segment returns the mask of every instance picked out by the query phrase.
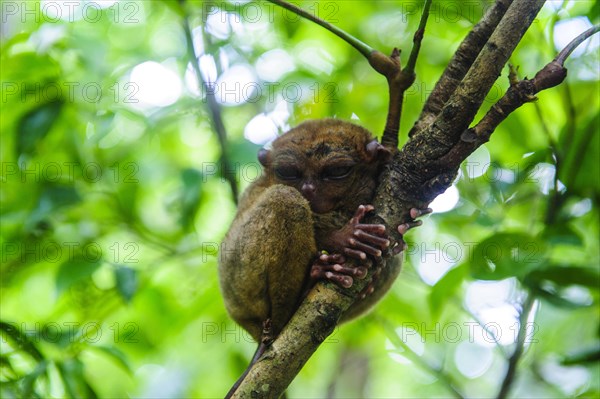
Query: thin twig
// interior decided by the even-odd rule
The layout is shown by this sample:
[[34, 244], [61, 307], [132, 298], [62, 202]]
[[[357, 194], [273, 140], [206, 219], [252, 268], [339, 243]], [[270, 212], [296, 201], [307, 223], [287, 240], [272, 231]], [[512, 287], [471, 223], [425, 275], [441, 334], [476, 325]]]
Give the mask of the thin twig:
[[385, 64], [390, 65], [383, 69], [378, 68], [376, 63], [372, 61], [377, 59], [376, 54], [372, 54], [370, 61], [375, 70], [383, 74], [386, 78], [388, 82], [389, 96], [389, 102], [387, 118], [381, 142], [385, 146], [393, 151], [397, 150], [399, 139], [399, 131], [401, 120], [403, 106], [404, 94], [408, 88], [412, 85], [415, 79], [415, 68], [417, 59], [423, 38], [431, 4], [431, 0], [426, 0], [418, 28], [413, 37], [413, 47], [406, 68], [402, 69], [400, 63], [399, 52], [396, 48]]
[[193, 41], [193, 37], [189, 22], [189, 17], [184, 10], [183, 26], [186, 40], [188, 55], [192, 65], [193, 70], [201, 90], [206, 93], [206, 98], [213, 127], [219, 141], [221, 152], [221, 158], [220, 156], [222, 175], [227, 181], [230, 187], [234, 201], [237, 205], [239, 191], [235, 177], [231, 172], [233, 169], [230, 164], [227, 154], [227, 135], [220, 109], [220, 107], [215, 98], [215, 92], [214, 88], [210, 88], [208, 83], [204, 80], [198, 62], [198, 56], [195, 52]]
[[486, 332], [488, 336], [491, 336], [495, 344], [495, 346], [498, 350], [503, 356], [508, 357], [507, 351], [503, 345], [500, 342], [498, 338], [494, 332], [488, 327], [488, 323], [484, 323], [478, 316], [466, 309], [459, 304], [459, 307], [468, 315]]
[[454, 387], [459, 386], [450, 375], [444, 371], [442, 367], [435, 366], [426, 361], [423, 356], [416, 353], [398, 336], [393, 327], [386, 319], [378, 317], [378, 319], [385, 327], [388, 332], [387, 336], [395, 347], [401, 347], [405, 352], [401, 355], [408, 355], [411, 361], [423, 369], [436, 376], [443, 385], [451, 392], [453, 396], [459, 399], [463, 399], [465, 397]]
[[515, 350], [509, 360], [508, 368], [497, 396], [498, 399], [504, 399], [513, 385], [518, 363], [524, 351], [524, 346], [527, 333], [528, 318], [533, 308], [536, 299], [533, 294], [529, 293], [525, 299], [519, 319], [520, 324], [517, 339]]
[[285, 1], [279, 0], [266, 0], [281, 7], [291, 11], [296, 14], [309, 20], [323, 27], [345, 41], [359, 51], [364, 57], [368, 59], [370, 55], [374, 50], [373, 48], [341, 29], [296, 6]]
[[414, 74], [417, 59], [421, 46], [422, 40], [424, 36], [425, 29], [429, 14], [432, 0], [426, 0], [421, 17], [418, 29], [415, 33], [413, 40], [413, 47], [410, 54], [409, 59], [403, 71], [408, 74]]
[[[501, 123], [513, 112], [525, 103], [537, 100], [535, 95], [542, 91], [556, 86], [562, 83], [567, 75], [567, 69], [563, 66], [566, 59], [572, 52], [574, 48], [599, 30], [599, 26], [595, 26], [577, 37], [570, 43], [550, 62], [537, 72], [533, 79], [526, 79], [511, 83], [510, 87], [501, 99], [493, 105], [475, 127], [464, 130], [461, 136], [461, 140], [445, 155], [444, 162], [458, 163], [462, 162], [463, 156], [467, 156], [483, 143], [487, 142], [497, 126]], [[560, 205], [556, 203], [553, 207]]]
[[581, 43], [594, 34], [600, 31], [600, 25], [596, 25], [581, 34], [574, 39], [558, 54], [554, 60], [563, 66], [566, 60], [570, 55]]
[[488, 112], [475, 127], [473, 130], [476, 136], [486, 141], [498, 125], [511, 113], [526, 102], [532, 101], [536, 99], [535, 94], [541, 91], [555, 86], [563, 82], [566, 77], [567, 72], [563, 65], [566, 59], [578, 45], [595, 33], [599, 31], [600, 26], [595, 26], [578, 36], [571, 42], [549, 63], [536, 74], [532, 80], [524, 79], [512, 85], [505, 94]]
[[424, 105], [418, 119], [409, 132], [409, 137], [413, 137], [430, 125], [454, 92], [472, 64], [507, 11], [513, 0], [497, 0], [495, 4], [490, 8], [484, 16], [465, 37], [454, 54]]

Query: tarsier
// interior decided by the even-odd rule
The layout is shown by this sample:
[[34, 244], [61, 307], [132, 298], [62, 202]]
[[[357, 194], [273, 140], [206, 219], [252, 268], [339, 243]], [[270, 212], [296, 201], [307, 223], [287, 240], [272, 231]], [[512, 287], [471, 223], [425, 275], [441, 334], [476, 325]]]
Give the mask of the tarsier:
[[[364, 215], [374, 210], [371, 205], [381, 169], [390, 157], [390, 151], [377, 142], [368, 131], [360, 126], [334, 119], [324, 119], [305, 122], [277, 138], [270, 149], [260, 150], [258, 158], [264, 169], [262, 176], [250, 185], [240, 200], [237, 214], [223, 243], [219, 269], [220, 282], [227, 310], [233, 319], [251, 334], [255, 340], [264, 342], [277, 336], [297, 309], [304, 295], [317, 280], [326, 279], [342, 287], [351, 287], [355, 279], [364, 279], [369, 268], [382, 263], [381, 254], [391, 245], [384, 225], [362, 223]], [[355, 317], [368, 309], [383, 296], [390, 287], [399, 271], [401, 263], [400, 257], [394, 257], [376, 271], [378, 275], [342, 317], [342, 321]], [[400, 235], [420, 222], [410, 222], [397, 227]], [[404, 242], [400, 242], [391, 250], [395, 255], [404, 249]], [[426, 212], [413, 209], [410, 216], [415, 218]], [[345, 263], [350, 257], [358, 260], [357, 267]]]

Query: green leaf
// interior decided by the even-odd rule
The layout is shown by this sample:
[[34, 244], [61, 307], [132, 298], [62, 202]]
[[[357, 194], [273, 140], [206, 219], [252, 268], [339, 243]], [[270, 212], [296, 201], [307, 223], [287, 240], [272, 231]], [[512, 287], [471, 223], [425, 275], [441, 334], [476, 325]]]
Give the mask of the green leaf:
[[46, 136], [59, 116], [63, 103], [61, 100], [44, 104], [34, 109], [26, 114], [19, 120], [17, 130], [18, 134], [17, 143], [17, 157], [21, 154], [30, 154], [34, 153], [38, 142]]
[[56, 185], [52, 184], [45, 187], [40, 199], [40, 208], [50, 204], [53, 209], [64, 206], [74, 205], [82, 200], [75, 188], [71, 186]]
[[600, 290], [600, 272], [598, 269], [585, 267], [573, 266], [558, 266], [554, 265], [543, 269], [533, 271], [527, 276], [526, 280], [539, 286], [546, 282], [550, 282], [563, 287], [567, 287], [571, 285], [580, 285], [595, 290]]
[[92, 346], [90, 347], [98, 350], [107, 355], [113, 359], [129, 373], [131, 374], [132, 370], [126, 355], [121, 351], [117, 348], [113, 346]]
[[4, 369], [7, 370], [10, 375], [14, 376], [17, 374], [16, 373], [13, 367], [9, 358], [10, 357], [0, 355], [0, 370]]
[[83, 257], [75, 257], [74, 259], [68, 260], [62, 263], [58, 271], [56, 278], [56, 284], [58, 292], [61, 293], [75, 284], [86, 279], [90, 278], [93, 273], [97, 270], [100, 265], [100, 260], [90, 260]]
[[44, 360], [37, 364], [35, 369], [29, 374], [24, 377], [22, 383], [23, 388], [22, 390], [24, 398], [36, 397], [38, 395], [34, 391], [34, 385], [37, 378], [46, 373], [47, 369], [48, 362]]
[[94, 399], [98, 397], [85, 378], [83, 371], [83, 363], [77, 358], [66, 359], [64, 362], [57, 362], [56, 365], [64, 384], [65, 390], [70, 398], [87, 398]]
[[536, 179], [535, 174], [539, 164], [547, 161], [550, 155], [548, 148], [543, 150], [539, 150], [525, 157], [518, 166], [518, 172], [516, 175], [516, 184], [529, 184]]
[[484, 240], [474, 248], [473, 256], [469, 264], [472, 277], [481, 280], [499, 280], [515, 276], [521, 278], [525, 276], [532, 270], [543, 267], [545, 263], [546, 246], [544, 242], [530, 235], [523, 233], [498, 233]]
[[124, 299], [127, 303], [131, 300], [137, 289], [138, 284], [137, 275], [137, 270], [128, 267], [120, 266], [115, 269], [116, 286], [119, 293]]
[[594, 290], [599, 290], [600, 282], [600, 275], [598, 270], [590, 268], [570, 266], [550, 266], [543, 269], [533, 271], [523, 279], [523, 283], [529, 287], [533, 293], [539, 296], [555, 306], [572, 309], [591, 306], [591, 303], [585, 303], [575, 302], [561, 295], [565, 288], [574, 285], [579, 285]]
[[592, 304], [581, 303], [577, 303], [570, 300], [561, 296], [559, 292], [554, 291], [551, 287], [535, 286], [531, 288], [532, 292], [537, 296], [545, 300], [549, 303], [557, 307], [569, 309], [576, 309], [581, 308], [588, 307]]
[[35, 344], [15, 325], [5, 322], [0, 322], [0, 330], [10, 338], [16, 345], [18, 349], [23, 351], [27, 353], [31, 356], [37, 361], [40, 362], [44, 360], [44, 356], [42, 354], [37, 348]]
[[579, 234], [569, 226], [565, 224], [560, 224], [547, 227], [543, 233], [543, 237], [547, 243], [554, 244], [563, 244], [577, 246], [583, 246], [583, 241]]
[[600, 347], [596, 347], [592, 348], [588, 348], [567, 356], [562, 359], [561, 364], [565, 365], [588, 364], [593, 365], [600, 361]]
[[431, 312], [434, 318], [438, 318], [441, 313], [441, 311], [448, 302], [448, 298], [454, 295], [466, 277], [469, 269], [463, 264], [448, 271], [432, 288], [429, 295], [428, 300]]

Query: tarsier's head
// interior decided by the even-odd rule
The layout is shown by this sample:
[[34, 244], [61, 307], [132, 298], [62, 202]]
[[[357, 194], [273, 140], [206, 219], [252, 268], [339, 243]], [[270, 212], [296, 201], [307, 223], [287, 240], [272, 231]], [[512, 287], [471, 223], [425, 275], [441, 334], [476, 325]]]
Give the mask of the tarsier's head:
[[371, 200], [376, 186], [377, 176], [381, 166], [389, 157], [389, 151], [376, 141], [368, 130], [354, 124], [334, 119], [323, 119], [305, 122], [287, 132], [274, 141], [270, 150], [263, 149], [259, 153], [259, 160], [264, 167], [268, 179], [274, 184], [284, 184], [295, 188], [308, 200], [313, 211], [317, 213], [324, 213], [336, 210], [354, 211], [358, 204]]

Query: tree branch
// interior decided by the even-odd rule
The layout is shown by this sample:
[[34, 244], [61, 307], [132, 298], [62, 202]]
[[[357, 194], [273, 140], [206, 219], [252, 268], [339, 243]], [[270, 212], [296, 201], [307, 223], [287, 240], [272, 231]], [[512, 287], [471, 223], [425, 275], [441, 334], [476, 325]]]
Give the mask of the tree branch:
[[509, 363], [507, 371], [497, 396], [498, 399], [506, 398], [509, 391], [513, 383], [518, 363], [524, 351], [524, 347], [527, 331], [528, 319], [535, 303], [535, 296], [531, 294], [528, 294], [519, 317], [519, 329], [515, 349], [512, 355], [509, 359]]
[[514, 0], [497, 0], [495, 4], [489, 9], [480, 22], [478, 22], [461, 43], [425, 103], [419, 118], [409, 133], [409, 138], [428, 127], [441, 111], [444, 105], [454, 92], [472, 64], [484, 46], [511, 4]]
[[[404, 94], [407, 89], [414, 83], [416, 62], [423, 38], [431, 4], [431, 0], [425, 2], [418, 29], [413, 36], [413, 47], [405, 69], [401, 70], [398, 49], [393, 50], [391, 58], [394, 68], [380, 71], [386, 78], [388, 83], [389, 97], [388, 113], [381, 143], [395, 153], [397, 151], [399, 136], [399, 130], [403, 105]], [[372, 66], [378, 71], [376, 65], [372, 62], [381, 54], [372, 54], [369, 60]]]
[[[410, 219], [409, 210], [414, 207], [423, 208], [450, 185], [460, 164], [476, 147], [473, 143], [478, 141], [464, 141], [464, 133], [474, 118], [486, 95], [516, 46], [543, 5], [544, 0], [514, 0], [505, 13], [496, 8], [485, 16], [501, 12], [504, 16], [483, 46], [460, 84], [447, 83], [446, 88], [456, 87], [449, 91], [445, 89], [438, 99], [448, 96], [447, 100], [430, 124], [405, 145], [395, 156], [382, 175], [374, 202], [378, 215], [367, 218], [366, 223], [384, 223], [392, 234], [392, 241], [400, 238], [394, 235], [398, 225]], [[357, 295], [367, 284], [366, 280], [356, 280], [352, 289], [344, 290], [327, 283], [317, 283], [279, 336], [251, 369], [233, 397], [238, 398], [272, 398], [281, 395], [311, 355], [333, 330], [344, 311], [354, 302]], [[381, 56], [374, 67], [379, 73], [394, 70], [393, 60], [397, 57], [396, 50], [391, 57]], [[540, 90], [549, 87], [548, 82], [560, 82], [556, 79], [546, 79], [544, 72], [532, 86]], [[524, 326], [531, 306], [526, 302], [522, 316]], [[520, 356], [515, 351], [513, 370]], [[511, 3], [505, 0], [498, 0], [497, 5]], [[463, 147], [470, 148], [470, 152], [455, 150]], [[467, 65], [456, 60], [455, 64]], [[524, 342], [524, 335], [519, 339]]]
[[[515, 0], [492, 36], [456, 91], [427, 134], [421, 134], [405, 146], [394, 158], [393, 162], [384, 173], [374, 203], [379, 215], [365, 222], [371, 223], [375, 220], [385, 223], [389, 231], [395, 232], [398, 225], [410, 218], [409, 212], [412, 207], [422, 208], [450, 185], [456, 171], [438, 161], [451, 148], [471, 121], [489, 89], [498, 76], [502, 67], [544, 3], [542, 0]], [[333, 330], [344, 311], [352, 304], [357, 295], [367, 283], [366, 279], [357, 281], [351, 289], [343, 290], [325, 283], [316, 284], [283, 331], [259, 360], [253, 366], [233, 397], [238, 398], [268, 398], [279, 397], [317, 348]], [[389, 67], [389, 59], [382, 62], [384, 68]], [[453, 128], [445, 131], [444, 126]], [[441, 146], [445, 151], [439, 152]], [[466, 116], [460, 117], [463, 112]]]
[[375, 51], [375, 50], [363, 42], [336, 26], [329, 23], [306, 11], [301, 8], [282, 0], [266, 0], [271, 3], [275, 4], [311, 21], [323, 27], [343, 40], [359, 51], [364, 57], [368, 59], [371, 53]]
[[[394, 158], [392, 162], [382, 174], [374, 205], [379, 212], [378, 222], [391, 226], [396, 226], [409, 219], [410, 208], [424, 209], [438, 195], [446, 190], [455, 178], [458, 168], [470, 153], [466, 151], [454, 153], [452, 147], [458, 147], [464, 143], [461, 136], [475, 116], [487, 93], [497, 78], [512, 52], [543, 5], [545, 0], [515, 0], [510, 7], [460, 84], [437, 117], [423, 132], [413, 137]], [[470, 146], [471, 152], [475, 150], [476, 146]], [[392, 239], [400, 239], [396, 234]], [[396, 229], [391, 229], [394, 235]]]
[[600, 25], [596, 25], [579, 35], [568, 44], [557, 56], [554, 61], [563, 66], [565, 61], [576, 48], [584, 41], [600, 30]]
[[186, 41], [188, 56], [192, 65], [193, 70], [201, 90], [206, 93], [206, 98], [213, 128], [217, 135], [221, 151], [221, 157], [220, 157], [222, 172], [230, 187], [234, 201], [237, 205], [239, 194], [237, 183], [235, 179], [235, 175], [231, 172], [234, 168], [230, 166], [230, 162], [227, 153], [227, 135], [223, 120], [221, 113], [220, 107], [215, 98], [215, 90], [209, 86], [211, 84], [205, 81], [200, 70], [198, 62], [199, 57], [195, 52], [193, 41], [193, 36], [190, 27], [188, 14], [183, 10], [184, 14], [183, 21], [183, 25]]
[[409, 59], [406, 65], [405, 70], [407, 74], [414, 74], [417, 58], [421, 47], [422, 39], [423, 39], [426, 25], [429, 15], [432, 0], [426, 0], [421, 17], [420, 21], [419, 26], [413, 38], [413, 47], [410, 54]]
[[400, 64], [400, 52], [397, 48], [393, 49], [392, 53], [389, 57], [371, 47], [339, 28], [294, 5], [282, 0], [267, 0], [272, 3], [278, 5], [320, 25], [345, 41], [359, 51], [369, 62], [373, 68], [387, 79], [390, 99], [386, 123], [382, 138], [382, 144], [396, 153], [398, 145], [398, 137], [404, 92], [411, 86], [415, 79], [414, 70], [429, 13], [431, 0], [426, 0], [418, 29], [413, 38], [413, 48], [411, 52], [407, 69], [403, 71]]
[[513, 112], [525, 103], [537, 100], [535, 95], [541, 91], [556, 86], [564, 81], [567, 75], [567, 69], [563, 67], [566, 59], [576, 46], [600, 30], [600, 26], [595, 26], [578, 36], [570, 43], [549, 63], [536, 73], [533, 79], [526, 79], [518, 81], [511, 81], [511, 85], [502, 98], [496, 103], [491, 108], [475, 127], [467, 130], [461, 136], [461, 140], [448, 154], [446, 158], [459, 159], [467, 156], [483, 143], [487, 142], [495, 129]]

